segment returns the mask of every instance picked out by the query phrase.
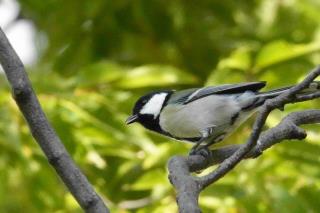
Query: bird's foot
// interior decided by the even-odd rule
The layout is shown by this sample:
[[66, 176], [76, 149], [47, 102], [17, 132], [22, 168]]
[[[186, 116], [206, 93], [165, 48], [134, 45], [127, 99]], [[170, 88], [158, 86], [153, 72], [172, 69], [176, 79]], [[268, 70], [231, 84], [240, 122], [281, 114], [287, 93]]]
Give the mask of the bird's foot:
[[200, 147], [192, 148], [189, 153], [189, 156], [194, 155], [200, 155], [207, 159], [208, 158], [212, 157], [212, 153], [210, 149], [206, 146], [202, 146]]

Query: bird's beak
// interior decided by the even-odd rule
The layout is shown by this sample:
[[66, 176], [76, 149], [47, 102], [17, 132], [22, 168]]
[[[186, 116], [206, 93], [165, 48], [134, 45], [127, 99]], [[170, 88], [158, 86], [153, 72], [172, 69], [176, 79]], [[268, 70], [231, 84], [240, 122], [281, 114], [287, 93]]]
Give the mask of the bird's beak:
[[134, 114], [136, 115], [132, 115], [127, 118], [126, 123], [128, 125], [137, 121], [138, 119], [138, 115]]

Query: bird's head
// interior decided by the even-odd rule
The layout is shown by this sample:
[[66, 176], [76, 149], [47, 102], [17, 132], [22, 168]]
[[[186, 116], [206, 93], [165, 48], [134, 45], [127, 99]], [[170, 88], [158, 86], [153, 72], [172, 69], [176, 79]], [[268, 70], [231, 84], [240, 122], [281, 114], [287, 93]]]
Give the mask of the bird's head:
[[159, 116], [162, 109], [166, 104], [166, 103], [169, 98], [172, 91], [171, 91], [165, 90], [167, 91], [158, 91], [149, 93], [139, 98], [135, 104], [132, 115], [128, 117], [127, 121], [126, 119], [126, 124], [130, 124], [136, 122], [140, 123], [141, 124], [147, 128], [153, 130], [157, 130], [157, 129], [159, 125]]

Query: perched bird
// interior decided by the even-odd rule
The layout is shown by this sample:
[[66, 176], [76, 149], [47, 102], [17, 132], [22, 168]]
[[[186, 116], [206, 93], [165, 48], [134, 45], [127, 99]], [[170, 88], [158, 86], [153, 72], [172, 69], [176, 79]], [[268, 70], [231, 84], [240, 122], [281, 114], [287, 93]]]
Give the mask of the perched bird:
[[[126, 120], [126, 124], [137, 122], [141, 124], [148, 129], [169, 137], [179, 140], [196, 143], [189, 154], [194, 154], [198, 151], [222, 140], [229, 135], [242, 123], [247, 119], [268, 99], [278, 96], [291, 87], [285, 87], [265, 92], [258, 92], [267, 84], [264, 82], [247, 82], [249, 83], [228, 84], [217, 86], [212, 86], [201, 88], [196, 88], [179, 91], [170, 90], [156, 91], [143, 96], [137, 101], [133, 109], [133, 114]], [[303, 91], [302, 93], [310, 92], [319, 89], [319, 82], [315, 82], [311, 84], [309, 89]]]

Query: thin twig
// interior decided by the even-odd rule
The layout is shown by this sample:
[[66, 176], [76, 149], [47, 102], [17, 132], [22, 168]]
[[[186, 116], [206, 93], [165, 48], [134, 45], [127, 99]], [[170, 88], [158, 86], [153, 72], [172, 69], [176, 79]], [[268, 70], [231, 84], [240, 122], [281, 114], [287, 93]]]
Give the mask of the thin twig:
[[0, 27], [0, 61], [5, 72], [7, 78], [12, 88], [13, 96], [16, 102], [24, 116], [28, 124], [33, 136], [45, 154], [49, 162], [54, 168], [59, 176], [83, 209], [87, 212], [98, 213], [107, 213], [109, 211], [102, 200], [94, 190], [86, 178], [75, 164], [63, 145], [61, 141], [48, 121], [32, 88], [31, 84], [25, 71], [24, 66], [9, 42], [4, 33]]

